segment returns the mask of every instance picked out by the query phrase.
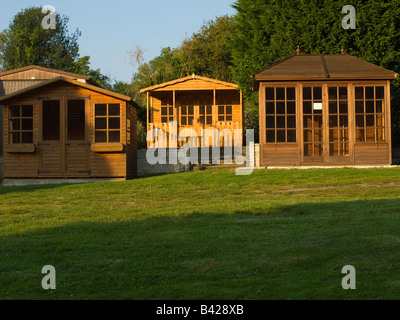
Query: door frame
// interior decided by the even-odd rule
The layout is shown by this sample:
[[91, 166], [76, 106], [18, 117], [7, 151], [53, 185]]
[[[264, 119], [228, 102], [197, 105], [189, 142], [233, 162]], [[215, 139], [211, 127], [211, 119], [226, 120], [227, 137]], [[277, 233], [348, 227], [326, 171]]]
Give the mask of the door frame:
[[[298, 111], [300, 123], [300, 160], [302, 165], [325, 165], [330, 164], [334, 165], [341, 164], [352, 164], [354, 161], [354, 134], [355, 130], [353, 118], [354, 118], [353, 86], [351, 82], [331, 81], [333, 82], [305, 82], [299, 83], [299, 102]], [[303, 87], [322, 87], [322, 122], [323, 144], [323, 154], [322, 161], [318, 161], [308, 160], [304, 153], [304, 130], [303, 95]], [[347, 87], [348, 92], [347, 94], [348, 106], [349, 154], [348, 156], [336, 157], [331, 157], [329, 154], [329, 98], [328, 88], [330, 87]]]

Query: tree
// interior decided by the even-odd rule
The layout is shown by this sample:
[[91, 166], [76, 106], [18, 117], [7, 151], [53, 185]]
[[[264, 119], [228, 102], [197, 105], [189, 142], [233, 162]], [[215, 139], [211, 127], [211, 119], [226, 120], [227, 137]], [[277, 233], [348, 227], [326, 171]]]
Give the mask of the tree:
[[56, 29], [44, 29], [41, 23], [45, 15], [40, 7], [32, 7], [23, 10], [15, 15], [8, 28], [0, 33], [0, 50], [1, 66], [4, 71], [18, 68], [30, 65], [36, 65], [70, 72], [79, 73], [84, 69], [89, 59], [86, 57], [79, 59], [79, 46], [77, 41], [80, 35], [79, 29], [69, 35], [67, 26], [69, 18], [65, 16], [56, 15]]
[[111, 89], [111, 79], [107, 76], [102, 74], [100, 69], [94, 70], [90, 69], [90, 56], [80, 57], [78, 39], [82, 33], [77, 29], [74, 33], [69, 34], [67, 25], [69, 20], [68, 16], [63, 16], [56, 14], [56, 29], [44, 29], [42, 26], [42, 21], [46, 14], [42, 14], [42, 8], [38, 7], [31, 7], [21, 11], [15, 15], [8, 28], [0, 33], [0, 71], [6, 71], [23, 67], [30, 65], [35, 65], [79, 74], [91, 77], [96, 82], [107, 89]]
[[[231, 34], [229, 43], [232, 51], [233, 62], [232, 73], [233, 80], [243, 89], [245, 98], [256, 106], [258, 102], [258, 94], [251, 91], [252, 80], [251, 75], [295, 53], [296, 47], [300, 46], [303, 53], [318, 54], [335, 54], [340, 53], [340, 46], [343, 45], [347, 53], [381, 66], [398, 72], [400, 68], [400, 0], [387, 1], [367, 0], [355, 0], [351, 2], [357, 11], [356, 30], [346, 30], [342, 28], [342, 21], [345, 16], [341, 11], [344, 6], [350, 3], [346, 0], [303, 0], [299, 1], [285, 0], [237, 0], [233, 6], [237, 11], [234, 20], [234, 30]], [[400, 106], [399, 93], [400, 81], [393, 81], [393, 109], [394, 129], [399, 130], [392, 137], [400, 137], [400, 126], [396, 119], [400, 119]]]

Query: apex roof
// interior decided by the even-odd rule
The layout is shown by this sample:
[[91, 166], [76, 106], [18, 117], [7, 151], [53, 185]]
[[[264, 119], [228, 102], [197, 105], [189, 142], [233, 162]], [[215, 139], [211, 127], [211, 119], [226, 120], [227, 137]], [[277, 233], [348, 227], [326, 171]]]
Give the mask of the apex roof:
[[160, 84], [142, 89], [139, 93], [143, 93], [151, 91], [155, 91], [163, 89], [167, 87], [175, 85], [181, 83], [192, 81], [201, 81], [208, 82], [212, 84], [223, 86], [234, 89], [238, 89], [238, 85], [231, 83], [209, 78], [198, 76], [194, 74], [190, 76], [178, 79]]
[[398, 74], [392, 71], [347, 54], [320, 55], [302, 54], [296, 54], [261, 71], [253, 75], [254, 82], [263, 81], [298, 80], [343, 80], [347, 79], [358, 80], [388, 80], [396, 78]]

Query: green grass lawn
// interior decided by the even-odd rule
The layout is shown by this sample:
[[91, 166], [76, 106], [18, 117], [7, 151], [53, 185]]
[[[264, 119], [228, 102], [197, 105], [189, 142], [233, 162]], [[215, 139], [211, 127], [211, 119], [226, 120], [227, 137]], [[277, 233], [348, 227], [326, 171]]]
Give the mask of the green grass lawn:
[[[233, 170], [194, 172], [154, 177], [124, 182], [97, 183], [82, 185], [61, 185], [18, 187], [0, 187], [0, 299], [400, 299], [400, 169], [327, 169], [323, 170], [259, 170], [248, 176], [236, 176]], [[41, 268], [46, 265], [53, 265], [57, 272], [57, 290], [43, 291]], [[344, 291], [341, 286], [343, 275], [341, 271], [344, 265], [353, 265], [357, 271], [357, 289]]]

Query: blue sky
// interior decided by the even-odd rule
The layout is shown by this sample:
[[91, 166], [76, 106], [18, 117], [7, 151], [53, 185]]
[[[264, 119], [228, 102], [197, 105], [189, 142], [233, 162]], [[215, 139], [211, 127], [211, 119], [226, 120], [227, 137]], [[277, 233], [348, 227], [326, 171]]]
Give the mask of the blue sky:
[[2, 1], [0, 13], [0, 30], [7, 28], [13, 16], [24, 8], [32, 6], [40, 6], [51, 5], [55, 7], [57, 12], [70, 18], [68, 26], [69, 32], [73, 32], [77, 27], [83, 33], [79, 39], [80, 51], [81, 56], [89, 55], [91, 59], [91, 67], [95, 69], [99, 68], [113, 79], [129, 82], [135, 70], [129, 63], [129, 57], [127, 52], [138, 46], [145, 50], [145, 60], [148, 61], [160, 54], [161, 47], [179, 47], [186, 35], [190, 37], [192, 33], [198, 31], [204, 22], [219, 16], [227, 14], [233, 15], [235, 11], [231, 6], [236, 0], [146, 0], [142, 1], [136, 0], [116, 0], [112, 1], [100, 0], [96, 1], [82, 0], [58, 0], [32, 1], [20, 0], [16, 1]]

